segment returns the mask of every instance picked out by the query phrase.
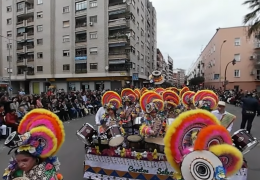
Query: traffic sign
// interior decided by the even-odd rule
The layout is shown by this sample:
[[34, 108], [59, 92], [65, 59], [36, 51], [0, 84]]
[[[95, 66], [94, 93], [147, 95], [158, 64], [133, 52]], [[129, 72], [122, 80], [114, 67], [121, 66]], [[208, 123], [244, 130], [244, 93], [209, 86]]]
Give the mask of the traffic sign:
[[139, 80], [138, 73], [133, 73], [132, 76], [132, 80], [134, 81], [138, 81]]

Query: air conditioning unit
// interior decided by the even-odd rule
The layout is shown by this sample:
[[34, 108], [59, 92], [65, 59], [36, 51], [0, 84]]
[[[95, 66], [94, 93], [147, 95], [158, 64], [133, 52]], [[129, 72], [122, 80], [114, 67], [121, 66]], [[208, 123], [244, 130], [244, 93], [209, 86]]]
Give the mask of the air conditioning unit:
[[89, 25], [92, 26], [93, 26], [93, 22], [90, 22]]

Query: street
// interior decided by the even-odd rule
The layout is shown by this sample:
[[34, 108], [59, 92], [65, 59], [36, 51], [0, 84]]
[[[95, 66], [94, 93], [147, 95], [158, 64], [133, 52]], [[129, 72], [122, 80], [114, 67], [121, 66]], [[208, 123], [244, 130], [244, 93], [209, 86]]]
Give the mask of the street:
[[[78, 140], [75, 134], [78, 129], [86, 122], [93, 124], [94, 122], [94, 116], [92, 115], [81, 119], [79, 119], [65, 123], [66, 140], [63, 146], [58, 154], [59, 159], [61, 163], [61, 173], [63, 174], [64, 178], [68, 180], [72, 179], [77, 180], [83, 180], [83, 170], [84, 150], [84, 146], [82, 142]], [[260, 156], [256, 153], [259, 152], [260, 145], [253, 150], [246, 155], [245, 154], [245, 158], [248, 162], [249, 169], [248, 176], [248, 180], [254, 180], [258, 177], [260, 177]], [[3, 139], [0, 142], [0, 171], [2, 174], [4, 170], [8, 163], [10, 156], [7, 155], [9, 149], [3, 146]], [[237, 116], [237, 119], [235, 123], [233, 128], [233, 132], [239, 129], [240, 124], [241, 120], [241, 108], [235, 107], [236, 106], [227, 105], [227, 111]], [[256, 138], [260, 139], [260, 118], [256, 117], [253, 123], [252, 133]]]

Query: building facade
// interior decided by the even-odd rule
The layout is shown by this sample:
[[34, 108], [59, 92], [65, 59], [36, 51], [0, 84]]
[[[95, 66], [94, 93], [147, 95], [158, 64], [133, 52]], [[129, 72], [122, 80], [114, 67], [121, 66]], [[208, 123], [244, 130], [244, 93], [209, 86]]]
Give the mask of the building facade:
[[[93, 90], [102, 87], [106, 89], [113, 89], [118, 88], [133, 82], [135, 86], [141, 86], [143, 81], [147, 80], [149, 75], [152, 71], [154, 66], [156, 50], [157, 25], [156, 12], [152, 4], [147, 0], [106, 0], [108, 1], [86, 0], [16, 0], [12, 1], [1, 1], [0, 26], [1, 35], [11, 39], [11, 45], [7, 45], [5, 38], [0, 38], [0, 59], [1, 65], [0, 76], [6, 77], [8, 74], [6, 68], [10, 68], [12, 72], [11, 78], [13, 91], [23, 88], [28, 92], [38, 94], [46, 90], [48, 82], [60, 89], [71, 90], [89, 89]], [[132, 74], [138, 74], [138, 81], [132, 81]], [[11, 68], [7, 61], [11, 58]], [[8, 53], [8, 48], [10, 48], [10, 56]]]
[[168, 58], [168, 82], [173, 84], [173, 60], [169, 55]]
[[[207, 87], [223, 88], [225, 80], [225, 74], [226, 76], [226, 89], [236, 89], [251, 90], [256, 89], [260, 90], [260, 72], [259, 61], [260, 63], [259, 41], [254, 37], [250, 39], [246, 38], [245, 27], [232, 27], [230, 28], [219, 28], [208, 44], [204, 49], [195, 64], [189, 73], [189, 78], [193, 77], [196, 75], [200, 75], [204, 76], [205, 80], [204, 86]], [[237, 64], [232, 65], [231, 61], [235, 59]]]
[[157, 56], [155, 57], [157, 57], [155, 65], [155, 70], [162, 71], [163, 69], [163, 64], [164, 58], [159, 48], [157, 48]]
[[186, 70], [182, 69], [176, 68], [178, 69], [174, 69], [173, 72], [173, 84], [178, 87], [182, 87], [185, 83], [185, 71]]

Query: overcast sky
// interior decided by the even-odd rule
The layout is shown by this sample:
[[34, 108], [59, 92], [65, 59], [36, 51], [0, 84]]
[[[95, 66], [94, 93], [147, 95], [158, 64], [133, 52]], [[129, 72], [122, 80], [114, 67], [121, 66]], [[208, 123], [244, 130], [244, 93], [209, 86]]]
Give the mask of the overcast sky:
[[151, 0], [157, 12], [157, 39], [158, 43], [157, 46], [162, 52], [166, 59], [168, 54], [174, 59], [174, 68], [182, 68], [188, 70], [192, 63], [196, 61], [201, 51], [201, 49], [205, 47], [218, 28], [237, 26], [243, 25], [242, 20], [244, 15], [249, 12], [248, 6], [242, 5], [243, 0]]

